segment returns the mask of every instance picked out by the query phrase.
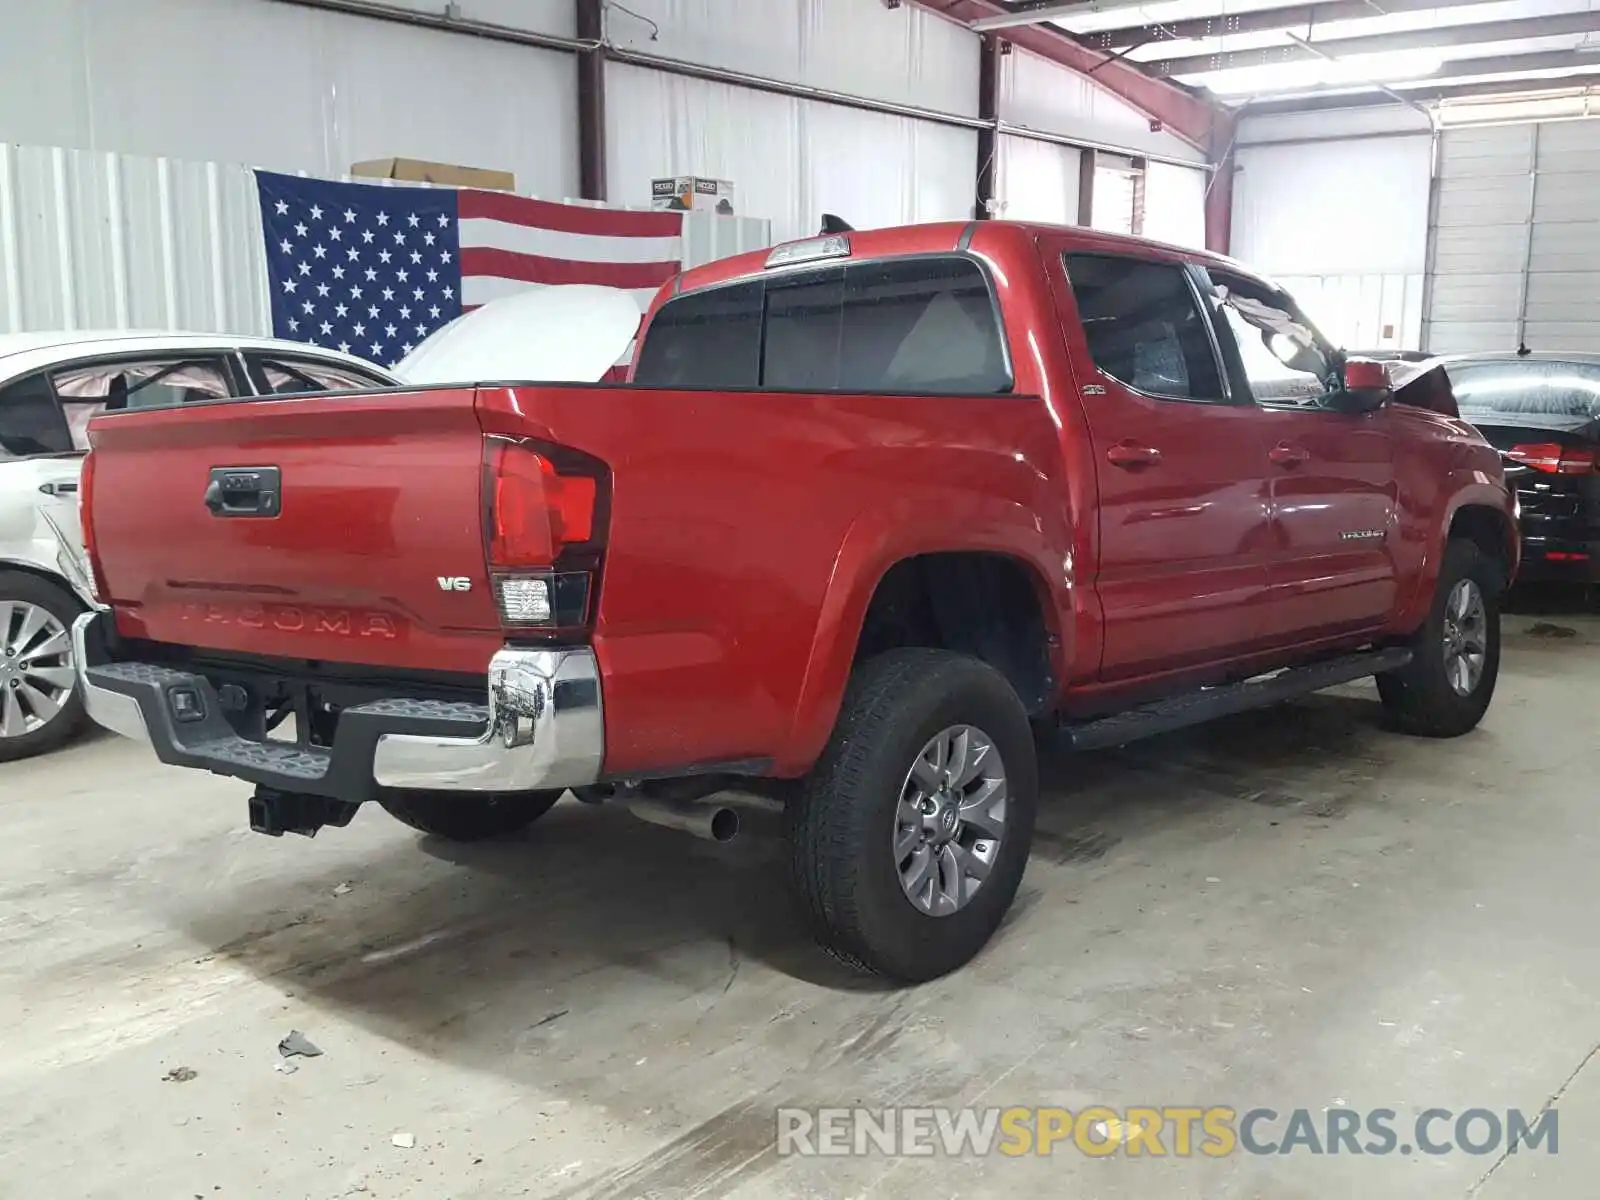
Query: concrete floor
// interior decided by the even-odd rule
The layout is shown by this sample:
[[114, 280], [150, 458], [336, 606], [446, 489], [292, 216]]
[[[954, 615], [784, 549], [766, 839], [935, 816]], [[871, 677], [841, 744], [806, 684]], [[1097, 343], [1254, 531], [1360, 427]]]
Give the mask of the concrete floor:
[[[1431, 744], [1380, 731], [1371, 688], [1356, 688], [1118, 752], [1049, 764], [1040, 839], [1013, 918], [987, 954], [955, 978], [898, 994], [859, 985], [827, 967], [793, 928], [779, 882], [777, 843], [760, 831], [722, 848], [565, 802], [519, 842], [464, 850], [417, 837], [374, 808], [314, 841], [263, 838], [246, 830], [243, 785], [156, 765], [136, 746], [106, 737], [0, 773], [0, 1197], [75, 1197], [644, 1197], [1051, 1196], [1245, 1198], [1470, 1196], [1492, 1200], [1592, 1196], [1600, 1146], [1600, 954], [1595, 953], [1597, 618], [1554, 618], [1575, 636], [1550, 638], [1511, 618], [1499, 695], [1482, 730], [1459, 742]], [[1090, 1159], [1069, 1150], [1026, 1159], [778, 1159], [770, 1149], [779, 1104], [1205, 1105], [1322, 1109], [1538, 1109], [1559, 1094], [1561, 1154]], [[276, 1043], [298, 1028], [326, 1052], [280, 1074]]]

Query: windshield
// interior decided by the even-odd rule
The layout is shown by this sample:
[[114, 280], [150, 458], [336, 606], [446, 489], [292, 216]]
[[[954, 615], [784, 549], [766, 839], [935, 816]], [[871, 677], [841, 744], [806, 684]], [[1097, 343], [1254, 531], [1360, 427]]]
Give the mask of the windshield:
[[1522, 416], [1542, 420], [1586, 422], [1600, 418], [1600, 364], [1525, 359], [1517, 360], [1447, 363], [1446, 367], [1461, 414]]

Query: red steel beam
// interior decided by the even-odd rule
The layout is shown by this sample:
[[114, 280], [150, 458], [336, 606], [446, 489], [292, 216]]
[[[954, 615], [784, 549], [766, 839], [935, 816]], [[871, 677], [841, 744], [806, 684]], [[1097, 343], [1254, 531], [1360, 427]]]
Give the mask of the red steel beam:
[[[1229, 120], [1226, 111], [1191, 91], [1147, 74], [1128, 62], [1089, 49], [1064, 32], [1046, 24], [1001, 29], [997, 34], [1015, 45], [1092, 78], [1094, 82], [1159, 123], [1165, 129], [1199, 148], [1210, 148], [1219, 125]], [[1012, 10], [992, 0], [916, 0], [921, 6], [955, 20], [968, 23], [990, 16], [1010, 14]]]

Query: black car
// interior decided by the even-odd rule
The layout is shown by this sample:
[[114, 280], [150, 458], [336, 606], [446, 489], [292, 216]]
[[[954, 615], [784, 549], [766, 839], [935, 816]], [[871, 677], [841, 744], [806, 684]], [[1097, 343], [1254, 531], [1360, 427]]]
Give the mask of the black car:
[[1600, 355], [1507, 353], [1443, 357], [1460, 412], [1502, 453], [1507, 480], [1515, 489], [1520, 506], [1523, 555], [1520, 579], [1590, 582], [1600, 578], [1600, 479]]

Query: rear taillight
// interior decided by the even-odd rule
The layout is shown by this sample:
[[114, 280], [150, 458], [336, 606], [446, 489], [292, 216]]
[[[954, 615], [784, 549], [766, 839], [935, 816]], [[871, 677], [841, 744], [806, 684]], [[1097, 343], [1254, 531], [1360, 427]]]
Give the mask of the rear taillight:
[[94, 534], [93, 517], [93, 501], [95, 466], [95, 455], [91, 449], [82, 462], [79, 485], [79, 514], [80, 534], [88, 563], [88, 572], [93, 598], [100, 603], [105, 603], [109, 594], [103, 578]]
[[489, 436], [484, 443], [485, 552], [502, 623], [508, 629], [555, 632], [579, 630], [589, 625], [604, 547], [609, 475], [603, 463], [569, 450], [536, 443]]
[[1507, 458], [1532, 469], [1551, 474], [1580, 475], [1594, 473], [1596, 468], [1595, 452], [1588, 447], [1570, 446], [1557, 443], [1516, 444], [1504, 453]]

